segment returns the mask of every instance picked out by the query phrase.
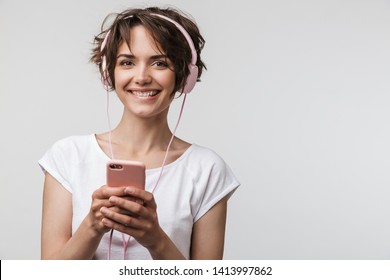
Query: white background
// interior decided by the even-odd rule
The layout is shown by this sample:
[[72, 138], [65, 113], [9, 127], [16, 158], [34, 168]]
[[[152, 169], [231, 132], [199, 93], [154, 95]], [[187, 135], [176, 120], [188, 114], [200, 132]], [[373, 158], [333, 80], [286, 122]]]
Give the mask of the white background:
[[[178, 135], [188, 141], [212, 148], [231, 166], [242, 185], [230, 200], [225, 251], [225, 259], [390, 259], [390, 109], [390, 0], [312, 0], [168, 1], [106, 1], [0, 0], [0, 91], [1, 157], [0, 166], [1, 204], [0, 259], [38, 259], [40, 255], [40, 229], [43, 176], [36, 162], [54, 142], [66, 136], [104, 132], [107, 128], [105, 109], [105, 96], [96, 68], [88, 62], [93, 36], [99, 32], [101, 23], [107, 14], [132, 6], [165, 5], [170, 4], [187, 12], [195, 18], [206, 40], [203, 58], [208, 68], [194, 92], [189, 95]], [[115, 125], [121, 112], [118, 102], [111, 105], [112, 121]], [[172, 124], [176, 121], [180, 100], [173, 105], [170, 118]]]

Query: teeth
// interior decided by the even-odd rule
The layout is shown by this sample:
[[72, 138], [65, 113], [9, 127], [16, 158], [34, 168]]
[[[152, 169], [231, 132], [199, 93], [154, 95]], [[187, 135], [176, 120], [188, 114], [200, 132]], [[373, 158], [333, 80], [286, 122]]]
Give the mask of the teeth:
[[132, 91], [132, 94], [136, 95], [138, 97], [148, 97], [157, 95], [157, 91], [142, 92]]

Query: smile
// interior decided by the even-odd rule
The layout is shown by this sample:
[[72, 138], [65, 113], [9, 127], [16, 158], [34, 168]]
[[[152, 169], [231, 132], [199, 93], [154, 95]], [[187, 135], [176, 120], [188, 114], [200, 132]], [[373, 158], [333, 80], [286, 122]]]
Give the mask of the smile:
[[143, 98], [156, 96], [159, 92], [154, 90], [152, 91], [128, 91], [132, 94], [138, 97], [139, 97]]

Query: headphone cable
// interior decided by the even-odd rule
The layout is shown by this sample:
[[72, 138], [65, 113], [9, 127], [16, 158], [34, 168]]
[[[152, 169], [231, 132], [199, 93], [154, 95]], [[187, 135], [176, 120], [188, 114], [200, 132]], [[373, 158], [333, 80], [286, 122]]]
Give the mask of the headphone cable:
[[[187, 95], [188, 94], [184, 94], [182, 103], [177, 122], [172, 133], [172, 135], [168, 144], [162, 164], [158, 179], [157, 179], [156, 183], [151, 192], [153, 194], [159, 183], [162, 176], [170, 148], [174, 138], [182, 116]], [[106, 101], [106, 110], [109, 132], [108, 138], [109, 142], [109, 148], [111, 156], [111, 159], [114, 159], [114, 155], [112, 145], [111, 124], [109, 110], [109, 94], [108, 87], [105, 87], [107, 96]], [[126, 242], [124, 233], [122, 233], [122, 241], [124, 250], [124, 254], [123, 258], [126, 259], [127, 250], [129, 242], [131, 238], [130, 234]], [[114, 229], [111, 229], [108, 248], [108, 260], [112, 259], [111, 258], [111, 248]]]

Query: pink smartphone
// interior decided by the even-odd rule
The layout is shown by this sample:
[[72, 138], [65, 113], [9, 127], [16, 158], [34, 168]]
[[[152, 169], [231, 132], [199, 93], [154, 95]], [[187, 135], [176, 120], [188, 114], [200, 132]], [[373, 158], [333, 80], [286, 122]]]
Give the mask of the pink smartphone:
[[107, 164], [107, 168], [106, 179], [107, 185], [112, 187], [125, 186], [131, 186], [136, 187], [141, 189], [145, 189], [145, 165], [141, 162], [136, 161], [114, 160], [110, 160]]

